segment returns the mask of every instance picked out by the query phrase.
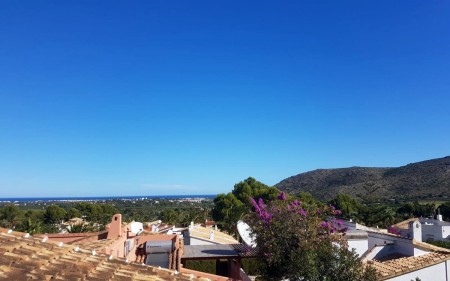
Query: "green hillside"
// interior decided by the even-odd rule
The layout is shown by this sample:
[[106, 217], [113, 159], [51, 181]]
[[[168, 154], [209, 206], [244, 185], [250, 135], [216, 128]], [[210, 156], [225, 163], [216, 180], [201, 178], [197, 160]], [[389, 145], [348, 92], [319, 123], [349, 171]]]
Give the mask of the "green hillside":
[[356, 167], [332, 169], [320, 169], [296, 175], [283, 180], [275, 186], [279, 189], [294, 194], [301, 192], [309, 192], [315, 197], [321, 200], [330, 200], [340, 193], [348, 194], [354, 197], [369, 201], [395, 199], [401, 200], [422, 199], [435, 199], [450, 200], [450, 156], [446, 157], [414, 163], [399, 167], [393, 168], [382, 168]]

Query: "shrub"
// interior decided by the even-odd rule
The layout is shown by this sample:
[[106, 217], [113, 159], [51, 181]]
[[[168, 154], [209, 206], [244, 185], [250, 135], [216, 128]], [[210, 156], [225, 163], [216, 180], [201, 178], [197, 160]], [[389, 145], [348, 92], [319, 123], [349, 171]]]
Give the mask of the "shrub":
[[331, 280], [335, 281], [354, 280], [369, 281], [378, 279], [375, 270], [362, 265], [354, 251], [349, 251], [346, 239], [343, 234], [346, 230], [340, 221], [332, 218], [342, 213], [330, 205], [324, 205], [317, 207], [304, 207], [299, 200], [288, 201], [284, 192], [277, 199], [266, 205], [261, 198], [257, 201], [251, 198], [254, 209], [249, 222], [252, 229], [252, 234], [256, 240], [258, 254], [263, 263], [261, 277], [265, 280], [280, 280], [287, 279], [292, 280], [315, 281]]

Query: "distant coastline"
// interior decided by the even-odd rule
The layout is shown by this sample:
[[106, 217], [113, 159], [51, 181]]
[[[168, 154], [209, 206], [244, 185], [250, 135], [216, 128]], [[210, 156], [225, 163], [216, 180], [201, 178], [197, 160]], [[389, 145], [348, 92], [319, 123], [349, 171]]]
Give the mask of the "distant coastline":
[[102, 196], [80, 197], [20, 197], [0, 198], [0, 203], [4, 203], [33, 202], [43, 202], [66, 201], [68, 202], [73, 201], [99, 201], [122, 200], [135, 200], [158, 199], [172, 199], [176, 200], [185, 199], [202, 199], [200, 198], [208, 199], [212, 199], [217, 195], [213, 195], [154, 195], [150, 196], [146, 195], [142, 196]]

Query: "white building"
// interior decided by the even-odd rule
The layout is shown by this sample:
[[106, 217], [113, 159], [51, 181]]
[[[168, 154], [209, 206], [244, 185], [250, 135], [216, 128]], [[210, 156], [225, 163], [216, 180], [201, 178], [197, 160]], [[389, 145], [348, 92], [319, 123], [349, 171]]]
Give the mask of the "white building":
[[374, 267], [381, 274], [381, 280], [398, 281], [409, 281], [418, 278], [422, 281], [450, 281], [450, 250], [434, 246], [430, 244], [422, 242], [423, 232], [423, 224], [418, 221], [409, 221], [408, 228], [409, 237], [404, 237], [389, 233], [385, 230], [369, 228], [350, 222], [344, 222], [349, 229], [346, 234], [348, 240], [349, 248], [353, 248], [360, 257], [362, 261]]
[[404, 221], [392, 226], [391, 232], [395, 232], [404, 237], [412, 237], [412, 234], [409, 225], [412, 222], [418, 221], [421, 225], [421, 231], [422, 235], [420, 239], [423, 241], [431, 240], [438, 241], [445, 241], [450, 242], [450, 222], [442, 221], [442, 215], [437, 215], [436, 219], [419, 218], [415, 218]]

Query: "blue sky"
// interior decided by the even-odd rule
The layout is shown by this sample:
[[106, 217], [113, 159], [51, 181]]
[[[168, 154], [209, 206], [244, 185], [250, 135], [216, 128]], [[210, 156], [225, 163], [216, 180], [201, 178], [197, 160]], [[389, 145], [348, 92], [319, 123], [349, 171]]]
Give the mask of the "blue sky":
[[250, 176], [270, 185], [296, 174], [319, 168], [358, 166], [395, 166], [450, 155], [450, 1], [444, 1], [165, 1], [19, 1], [5, 0], [0, 2], [0, 197], [213, 194], [230, 191], [234, 184]]

